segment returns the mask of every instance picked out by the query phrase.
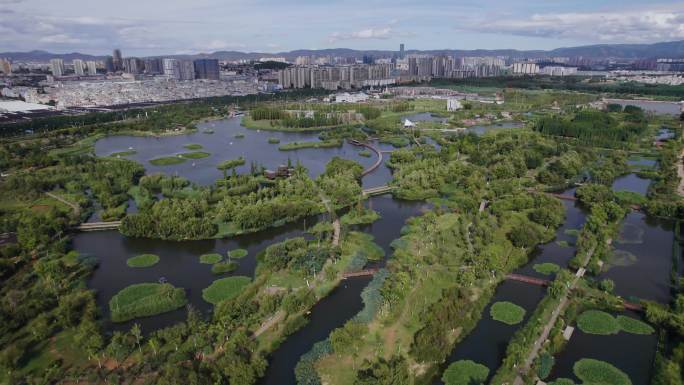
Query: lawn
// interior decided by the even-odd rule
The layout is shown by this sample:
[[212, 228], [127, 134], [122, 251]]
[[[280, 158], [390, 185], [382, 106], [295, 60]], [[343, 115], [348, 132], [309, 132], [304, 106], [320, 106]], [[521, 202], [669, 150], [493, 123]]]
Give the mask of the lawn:
[[117, 322], [124, 322], [135, 318], [155, 315], [167, 312], [184, 306], [187, 302], [184, 289], [175, 287], [169, 284], [149, 283], [133, 284], [125, 288], [112, 297], [109, 303], [112, 321]]
[[202, 149], [203, 147], [203, 146], [199, 144], [194, 144], [195, 143], [191, 144], [187, 144], [183, 146], [185, 148], [189, 150], [193, 150], [193, 151]]
[[143, 254], [127, 259], [126, 263], [129, 267], [138, 268], [150, 267], [158, 263], [160, 259], [159, 256], [152, 254]]
[[525, 309], [511, 302], [505, 301], [497, 302], [492, 305], [490, 309], [490, 314], [493, 319], [510, 325], [515, 325], [521, 322], [525, 315]]
[[619, 324], [621, 329], [626, 332], [634, 334], [649, 335], [655, 332], [654, 328], [644, 322], [637, 319], [622, 315], [617, 316], [617, 321]]
[[251, 277], [239, 276], [229, 277], [215, 280], [209, 287], [203, 289], [202, 294], [203, 299], [208, 302], [213, 304], [217, 304], [225, 300], [236, 297], [251, 281]]
[[208, 254], [204, 254], [200, 256], [200, 263], [205, 264], [215, 264], [219, 262], [223, 259], [222, 255], [217, 253], [212, 253]]

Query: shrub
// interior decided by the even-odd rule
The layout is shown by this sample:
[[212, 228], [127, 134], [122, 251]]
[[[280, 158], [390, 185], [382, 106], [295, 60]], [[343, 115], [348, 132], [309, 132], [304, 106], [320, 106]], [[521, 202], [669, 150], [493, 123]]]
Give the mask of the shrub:
[[574, 364], [573, 371], [577, 377], [585, 383], [592, 384], [628, 385], [632, 384], [628, 376], [623, 372], [609, 363], [593, 359], [582, 359]]
[[212, 266], [211, 270], [213, 274], [221, 274], [231, 272], [237, 269], [239, 265], [237, 262], [232, 261], [230, 262], [217, 263]]
[[540, 264], [534, 264], [533, 269], [537, 272], [541, 274], [547, 275], [551, 275], [556, 273], [560, 270], [560, 266], [556, 264], [552, 263], [544, 263]]
[[228, 252], [228, 255], [230, 258], [239, 259], [243, 258], [248, 255], [248, 251], [245, 249], [235, 249]]
[[647, 335], [651, 334], [655, 332], [654, 328], [642, 321], [623, 315], [617, 316], [617, 321], [623, 331], [634, 334], [640, 334]]
[[442, 379], [446, 385], [466, 385], [481, 384], [485, 382], [489, 374], [489, 369], [485, 366], [470, 360], [461, 360], [450, 364], [443, 374]]
[[498, 321], [505, 323], [509, 325], [514, 325], [519, 323], [523, 320], [525, 313], [525, 309], [511, 302], [504, 301], [502, 302], [497, 302], [492, 305], [490, 309], [490, 314], [492, 318]]
[[149, 283], [133, 284], [125, 288], [113, 296], [109, 302], [109, 306], [111, 313], [111, 318], [113, 322], [124, 322], [135, 318], [156, 315], [182, 307], [187, 303], [184, 288], [176, 288], [169, 284]]
[[243, 276], [237, 276], [233, 277], [229, 277], [215, 280], [209, 287], [203, 289], [202, 294], [203, 299], [208, 302], [214, 304], [236, 297], [246, 286], [250, 284], [251, 278]]
[[126, 263], [129, 267], [138, 268], [150, 267], [158, 263], [160, 259], [159, 256], [152, 254], [143, 254], [127, 259]]
[[539, 357], [537, 372], [537, 374], [540, 379], [544, 379], [548, 377], [553, 367], [555, 360], [553, 356], [546, 352], [543, 352]]
[[589, 334], [608, 335], [615, 334], [620, 331], [620, 325], [614, 317], [610, 314], [602, 311], [594, 310], [589, 310], [582, 313], [577, 320], [577, 326], [584, 332]]
[[216, 253], [211, 253], [209, 254], [204, 254], [200, 256], [200, 263], [205, 264], [215, 264], [221, 261], [222, 260], [222, 256], [220, 254]]

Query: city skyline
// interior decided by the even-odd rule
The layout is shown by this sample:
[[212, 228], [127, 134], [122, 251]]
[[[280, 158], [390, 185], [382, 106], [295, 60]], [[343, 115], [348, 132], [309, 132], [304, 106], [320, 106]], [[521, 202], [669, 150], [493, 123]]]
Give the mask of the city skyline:
[[[322, 4], [308, 0], [281, 2], [261, 0], [246, 4], [231, 1], [199, 0], [191, 5], [178, 1], [134, 3], [124, 0], [103, 12], [102, 4], [71, 1], [38, 4], [38, 0], [0, 0], [0, 51], [46, 50], [57, 53], [80, 52], [98, 55], [109, 54], [110, 47], [117, 46], [132, 56], [187, 54], [218, 51], [279, 52], [300, 49], [320, 49], [344, 47], [362, 50], [387, 49], [405, 42], [407, 49], [544, 49], [604, 43], [646, 43], [684, 39], [684, 6], [672, 0], [646, 4], [635, 0], [602, 2], [578, 1], [571, 4], [530, 1], [523, 5], [496, 0], [483, 2], [434, 0], [417, 4], [403, 1], [329, 2]], [[370, 5], [374, 12], [365, 12]]]

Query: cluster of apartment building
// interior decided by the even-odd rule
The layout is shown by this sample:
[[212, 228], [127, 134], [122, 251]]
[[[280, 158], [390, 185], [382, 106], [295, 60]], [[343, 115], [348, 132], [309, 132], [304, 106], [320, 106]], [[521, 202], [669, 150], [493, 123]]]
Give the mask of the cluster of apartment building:
[[320, 66], [296, 66], [284, 69], [278, 72], [278, 82], [284, 89], [293, 88], [320, 88], [334, 90], [340, 88], [344, 89], [368, 87], [371, 86], [382, 86], [394, 84], [395, 80], [392, 76], [393, 65], [389, 64], [382, 64], [364, 65], [360, 65]]

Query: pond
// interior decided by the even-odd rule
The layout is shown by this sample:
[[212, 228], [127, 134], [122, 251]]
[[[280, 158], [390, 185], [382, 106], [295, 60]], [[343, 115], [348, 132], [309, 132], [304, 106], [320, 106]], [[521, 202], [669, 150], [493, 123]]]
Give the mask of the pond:
[[[567, 378], [574, 379], [577, 384], [581, 383], [573, 373], [573, 365], [578, 361], [584, 358], [591, 358], [607, 362], [621, 370], [629, 376], [633, 385], [646, 385], [650, 383], [652, 365], [657, 345], [657, 337], [653, 335], [639, 335], [622, 332], [612, 335], [599, 335], [587, 334], [576, 328], [571, 338], [561, 353], [557, 355], [555, 365], [548, 379]], [[627, 313], [630, 317], [639, 318], [637, 314]]]
[[669, 222], [649, 217], [639, 212], [631, 212], [623, 220], [618, 238], [613, 241], [613, 255], [603, 268], [604, 272], [598, 278], [607, 278], [615, 281], [615, 293], [626, 298], [634, 297], [668, 303], [670, 299], [670, 284], [669, 279], [672, 266], [672, 257], [674, 237], [673, 224]]
[[524, 127], [524, 123], [520, 122], [504, 122], [488, 125], [479, 125], [468, 127], [465, 132], [466, 133], [472, 132], [478, 135], [483, 135], [491, 131], [495, 131], [505, 129], [519, 128]]
[[643, 178], [633, 173], [631, 173], [626, 175], [616, 178], [612, 185], [612, 188], [614, 192], [626, 191], [638, 193], [646, 196], [649, 187], [651, 183], [651, 179]]
[[[346, 142], [340, 147], [318, 149], [312, 148], [289, 151], [279, 151], [278, 145], [294, 142], [320, 141], [316, 132], [295, 133], [247, 129], [241, 125], [240, 118], [230, 118], [198, 124], [198, 132], [188, 134], [156, 137], [124, 136], [111, 136], [100, 139], [95, 144], [95, 151], [98, 156], [106, 156], [131, 149], [136, 153], [124, 157], [136, 161], [144, 166], [148, 174], [159, 173], [182, 176], [200, 185], [210, 185], [223, 176], [223, 172], [215, 168], [221, 161], [243, 157], [246, 164], [235, 169], [239, 173], [249, 173], [252, 161], [269, 169], [274, 169], [279, 165], [288, 163], [288, 159], [294, 164], [300, 162], [309, 170], [311, 177], [316, 177], [324, 171], [327, 163], [335, 156], [357, 161], [365, 168], [369, 167], [378, 159], [374, 153], [369, 157], [360, 156], [359, 152], [365, 148], [352, 145]], [[150, 160], [162, 157], [173, 156], [194, 151], [209, 152], [209, 157], [198, 159], [189, 159], [180, 164], [161, 166], [151, 164]], [[382, 185], [387, 183], [392, 176], [385, 166], [380, 166], [385, 172], [373, 176], [373, 182]], [[190, 150], [183, 147], [190, 144], [200, 144], [202, 149]], [[276, 138], [280, 143], [273, 144], [269, 143], [269, 138]], [[203, 133], [208, 129], [214, 130], [213, 134]]]
[[639, 107], [645, 111], [658, 114], [679, 115], [682, 111], [682, 104], [677, 102], [660, 101], [640, 100], [618, 99], [605, 99], [606, 103], [613, 104], [619, 104], [623, 106], [631, 105]]

